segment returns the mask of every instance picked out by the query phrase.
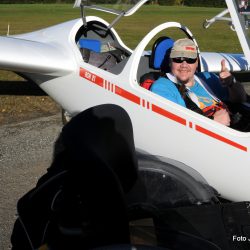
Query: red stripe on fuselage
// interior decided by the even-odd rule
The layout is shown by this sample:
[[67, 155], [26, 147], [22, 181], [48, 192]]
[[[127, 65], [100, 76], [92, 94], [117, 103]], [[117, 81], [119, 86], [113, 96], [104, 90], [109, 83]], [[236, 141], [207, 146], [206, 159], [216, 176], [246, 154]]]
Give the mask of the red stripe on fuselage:
[[183, 125], [186, 125], [186, 121], [185, 119], [174, 114], [168, 111], [161, 108], [160, 107], [153, 104], [152, 105], [152, 111], [153, 111], [168, 118], [177, 122]]
[[247, 152], [247, 147], [241, 145], [222, 136], [217, 134], [202, 127], [198, 125], [195, 126], [195, 127], [197, 131], [209, 136], [225, 143], [242, 150]]
[[125, 90], [117, 86], [115, 86], [115, 92], [116, 94], [125, 98], [139, 105], [140, 105], [140, 97], [137, 96], [133, 94], [132, 93]]
[[150, 104], [151, 103], [147, 102], [147, 109], [150, 109]]
[[[211, 131], [201, 127], [202, 126], [196, 125], [195, 124], [195, 129], [199, 132], [216, 139], [227, 144], [244, 151], [247, 152], [248, 148], [244, 146], [230, 140]], [[113, 84], [109, 83], [111, 82], [106, 82], [106, 86], [105, 87], [112, 91], [113, 93], [113, 87], [114, 89], [116, 94], [122, 97], [139, 105], [140, 105], [141, 98], [138, 96]], [[170, 112], [156, 105], [152, 104], [152, 111], [172, 120], [186, 126], [187, 122], [186, 119], [185, 119]], [[104, 81], [106, 81], [102, 78], [82, 68], [80, 68], [80, 76], [90, 81], [95, 84], [100, 85], [98, 86], [104, 87]], [[150, 109], [150, 102], [146, 101], [147, 100], [142, 99], [142, 106], [147, 108]], [[192, 122], [189, 122], [189, 127], [192, 128], [193, 126]]]

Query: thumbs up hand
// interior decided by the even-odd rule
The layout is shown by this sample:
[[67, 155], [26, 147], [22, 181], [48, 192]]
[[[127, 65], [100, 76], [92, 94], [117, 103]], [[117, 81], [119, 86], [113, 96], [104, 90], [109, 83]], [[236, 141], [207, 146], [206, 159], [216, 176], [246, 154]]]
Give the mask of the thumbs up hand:
[[232, 86], [233, 78], [232, 74], [229, 71], [226, 66], [226, 63], [224, 58], [221, 62], [221, 71], [219, 75], [221, 83], [223, 84], [221, 85], [228, 86]]

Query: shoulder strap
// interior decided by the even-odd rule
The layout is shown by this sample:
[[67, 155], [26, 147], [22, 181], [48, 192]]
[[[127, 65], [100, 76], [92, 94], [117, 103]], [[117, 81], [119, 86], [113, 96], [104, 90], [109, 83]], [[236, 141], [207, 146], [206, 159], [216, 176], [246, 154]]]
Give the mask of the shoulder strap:
[[[198, 84], [200, 84], [211, 97], [211, 98], [217, 102], [220, 102], [220, 98], [219, 100], [214, 94], [210, 88], [203, 79], [202, 79], [195, 75], [194, 77], [196, 82], [197, 80]], [[191, 91], [190, 92], [188, 87], [185, 88], [189, 91], [187, 91], [187, 95], [199, 108], [199, 104], [197, 96], [192, 92]], [[172, 73], [167, 73], [166, 76], [173, 82], [178, 85], [180, 85], [180, 84], [176, 78]]]
[[[184, 101], [186, 105], [187, 108], [199, 114], [203, 115], [203, 113], [201, 109], [200, 109], [198, 104], [197, 106], [198, 100], [198, 98], [191, 92], [187, 93], [186, 92], [186, 96], [189, 98], [185, 98]], [[167, 73], [166, 76], [168, 79], [176, 85], [178, 90], [179, 90], [180, 85], [177, 80], [175, 76], [173, 74]], [[193, 96], [193, 98], [190, 97]], [[195, 101], [193, 100], [194, 98], [195, 100]]]
[[190, 99], [188, 95], [188, 98], [185, 98], [184, 101], [186, 105], [187, 108], [199, 114], [204, 115], [203, 111], [198, 107], [200, 106], [196, 106], [198, 105]]
[[[186, 87], [186, 96], [189, 97], [199, 108], [199, 104], [197, 96], [192, 92], [188, 90], [190, 89]], [[166, 76], [170, 80], [178, 86], [176, 87], [180, 86], [180, 84], [175, 76], [171, 73], [167, 73]]]

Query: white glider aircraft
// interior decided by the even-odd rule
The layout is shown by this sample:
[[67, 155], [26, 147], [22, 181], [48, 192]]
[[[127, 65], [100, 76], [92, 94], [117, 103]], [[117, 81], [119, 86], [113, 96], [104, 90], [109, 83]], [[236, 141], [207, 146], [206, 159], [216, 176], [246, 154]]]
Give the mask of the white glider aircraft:
[[[91, 5], [85, 0], [75, 2], [75, 7], [82, 7], [82, 18], [70, 21], [37, 31], [25, 34], [0, 37], [0, 68], [15, 72], [32, 81], [38, 85], [50, 96], [71, 116], [96, 105], [109, 103], [119, 105], [127, 111], [132, 121], [136, 148], [147, 154], [157, 156], [159, 160], [163, 161], [167, 158], [185, 164], [187, 172], [197, 172], [224, 198], [234, 201], [250, 201], [250, 134], [234, 130], [180, 106], [159, 96], [140, 86], [140, 77], [149, 72], [157, 72], [157, 69], [150, 65], [150, 53], [145, 52], [147, 46], [162, 30], [168, 37], [168, 28], [175, 28], [183, 31], [183, 35], [192, 39], [198, 45], [190, 30], [178, 22], [165, 22], [148, 32], [133, 51], [125, 45], [113, 27], [120, 18], [134, 14], [147, 0], [138, 0], [134, 6], [124, 11], [119, 11]], [[226, 59], [227, 67], [234, 72], [248, 71], [250, 63], [250, 41], [248, 35], [248, 13], [240, 10], [238, 0], [226, 0], [231, 23], [239, 38], [244, 54], [200, 53], [200, 71], [220, 72], [221, 66], [221, 60]], [[85, 13], [89, 8], [107, 12], [118, 15], [111, 24], [96, 16], [86, 16]], [[224, 12], [211, 20], [206, 21], [205, 26], [209, 26], [213, 21], [223, 19]]]

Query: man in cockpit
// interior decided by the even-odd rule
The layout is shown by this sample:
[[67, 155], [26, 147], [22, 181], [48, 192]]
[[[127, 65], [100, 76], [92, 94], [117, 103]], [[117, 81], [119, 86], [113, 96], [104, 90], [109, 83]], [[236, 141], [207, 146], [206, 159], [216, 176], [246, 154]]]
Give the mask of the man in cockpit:
[[242, 84], [236, 81], [225, 65], [225, 60], [221, 60], [221, 71], [218, 76], [207, 72], [205, 73], [196, 73], [198, 65], [198, 55], [197, 48], [193, 41], [185, 37], [184, 39], [180, 39], [175, 42], [171, 50], [170, 56], [171, 72], [167, 74], [155, 81], [151, 88], [151, 91], [168, 99], [184, 107], [186, 107], [192, 110], [208, 117], [224, 125], [228, 126], [232, 125], [233, 122], [230, 117], [230, 113], [224, 102], [228, 101], [232, 103], [241, 103], [246, 101], [247, 95]]

